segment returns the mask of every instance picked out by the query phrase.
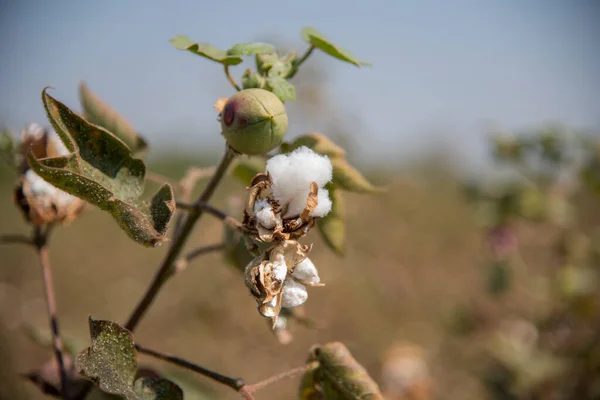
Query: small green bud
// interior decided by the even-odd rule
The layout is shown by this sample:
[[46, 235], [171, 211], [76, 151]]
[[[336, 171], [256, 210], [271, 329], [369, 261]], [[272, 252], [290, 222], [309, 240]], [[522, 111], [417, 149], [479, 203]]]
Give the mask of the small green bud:
[[231, 147], [238, 152], [250, 155], [264, 154], [280, 145], [288, 127], [288, 119], [284, 105], [275, 94], [263, 89], [254, 88], [243, 90], [230, 97], [225, 104], [221, 114], [222, 133]]
[[252, 71], [249, 67], [244, 73], [241, 79], [242, 85], [244, 89], [257, 88], [264, 88], [265, 80], [261, 75], [257, 73]]

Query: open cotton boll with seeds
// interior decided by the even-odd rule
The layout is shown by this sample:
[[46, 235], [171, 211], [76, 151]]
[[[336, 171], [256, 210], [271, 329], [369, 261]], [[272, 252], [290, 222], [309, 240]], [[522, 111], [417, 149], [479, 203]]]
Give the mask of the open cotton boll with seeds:
[[332, 180], [333, 168], [328, 157], [317, 153], [307, 147], [303, 146], [290, 153], [277, 155], [268, 160], [266, 169], [272, 180], [271, 188], [273, 197], [282, 207], [287, 206], [287, 213], [282, 217], [287, 218], [300, 215], [306, 206], [306, 202], [310, 193], [311, 183], [315, 182], [319, 188], [317, 206], [309, 215], [313, 217], [323, 217], [331, 211], [331, 202], [328, 191], [323, 187]]

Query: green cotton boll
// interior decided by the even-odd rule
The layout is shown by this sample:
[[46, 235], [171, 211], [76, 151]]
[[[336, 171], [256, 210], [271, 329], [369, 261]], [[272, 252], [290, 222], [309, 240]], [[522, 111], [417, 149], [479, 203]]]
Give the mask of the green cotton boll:
[[241, 153], [251, 155], [265, 154], [281, 144], [288, 127], [288, 118], [284, 105], [276, 95], [264, 89], [253, 88], [240, 91], [229, 98], [223, 108], [221, 116], [222, 133], [231, 147]]

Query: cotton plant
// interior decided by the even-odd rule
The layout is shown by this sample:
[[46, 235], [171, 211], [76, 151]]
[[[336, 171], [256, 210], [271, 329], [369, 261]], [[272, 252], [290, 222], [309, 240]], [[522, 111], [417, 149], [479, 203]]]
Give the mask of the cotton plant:
[[[183, 398], [183, 393], [176, 383], [160, 377], [138, 377], [137, 353], [144, 353], [189, 369], [230, 387], [249, 399], [266, 384], [247, 385], [240, 379], [226, 376], [174, 356], [169, 356], [143, 346], [134, 339], [135, 330], [166, 282], [184, 272], [187, 265], [208, 252], [221, 251], [240, 274], [258, 305], [259, 311], [281, 343], [291, 343], [291, 321], [300, 319], [299, 306], [307, 301], [309, 288], [323, 286], [317, 267], [309, 255], [314, 245], [300, 243], [313, 227], [317, 228], [327, 246], [341, 256], [344, 252], [344, 218], [341, 192], [373, 193], [378, 190], [346, 161], [344, 151], [325, 136], [315, 132], [297, 136], [293, 142], [283, 141], [292, 122], [288, 120], [285, 102], [295, 100], [296, 90], [290, 80], [316, 49], [358, 67], [366, 65], [310, 27], [301, 33], [309, 47], [302, 56], [284, 52], [266, 43], [238, 43], [226, 51], [178, 35], [170, 41], [175, 47], [220, 64], [236, 93], [219, 99], [216, 104], [225, 150], [217, 166], [206, 170], [192, 166], [176, 184], [148, 171], [145, 160], [149, 144], [126, 119], [82, 83], [79, 92], [82, 111], [75, 111], [49, 94], [49, 87], [42, 89], [42, 103], [51, 127], [31, 124], [26, 127], [17, 147], [7, 132], [0, 135], [0, 157], [17, 171], [17, 183], [14, 195], [17, 206], [33, 229], [32, 236], [0, 235], [0, 243], [23, 243], [35, 247], [40, 257], [54, 352], [54, 359], [26, 375], [45, 392], [74, 400], [83, 400], [94, 384], [98, 390], [127, 399], [152, 398], [159, 400]], [[65, 354], [58, 322], [47, 242], [54, 226], [65, 225], [78, 217], [85, 205], [91, 205], [111, 216], [128, 238], [145, 247], [156, 248], [169, 241], [170, 245], [147, 290], [124, 324], [89, 317], [91, 345], [79, 354]], [[294, 370], [311, 378], [302, 382], [302, 391], [308, 390], [312, 394], [336, 391], [326, 386], [349, 387], [353, 397], [381, 398], [376, 385], [341, 343], [313, 347], [308, 364]], [[230, 215], [209, 202], [220, 183], [228, 176], [234, 176], [246, 186], [247, 201], [240, 213]], [[186, 251], [186, 245], [202, 216], [208, 212], [224, 221], [224, 243]], [[257, 70], [245, 69], [239, 85], [229, 69], [241, 63], [245, 57], [254, 57]], [[205, 178], [209, 179], [195, 202], [191, 197], [197, 181]], [[160, 186], [150, 198], [144, 198], [146, 184], [151, 181]], [[252, 160], [265, 163], [257, 170], [247, 167]], [[46, 370], [52, 370], [55, 380], [48, 380]]]

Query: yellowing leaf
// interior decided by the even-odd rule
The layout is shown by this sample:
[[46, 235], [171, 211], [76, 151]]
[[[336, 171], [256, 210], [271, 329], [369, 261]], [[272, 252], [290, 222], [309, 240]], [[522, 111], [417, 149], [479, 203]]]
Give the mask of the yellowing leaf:
[[333, 182], [341, 188], [348, 191], [360, 193], [374, 193], [383, 191], [383, 189], [374, 186], [357, 170], [353, 167], [343, 158], [332, 158], [331, 160], [333, 167]]
[[109, 131], [124, 142], [134, 153], [141, 152], [147, 148], [147, 144], [145, 140], [137, 134], [133, 126], [115, 110], [90, 90], [84, 82], [80, 82], [80, 101], [82, 105], [85, 118], [91, 123], [102, 127]]
[[345, 233], [344, 210], [343, 200], [341, 191], [333, 184], [327, 186], [332, 202], [332, 209], [329, 214], [324, 217], [317, 220], [317, 227], [325, 243], [335, 252], [339, 255], [343, 255], [345, 250], [344, 246], [345, 240]]

